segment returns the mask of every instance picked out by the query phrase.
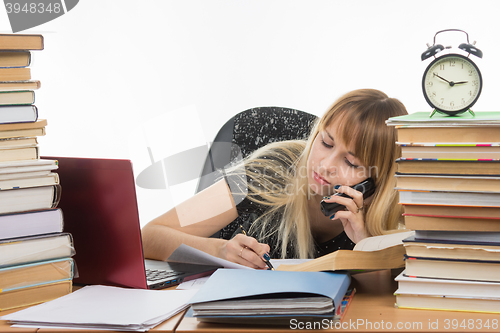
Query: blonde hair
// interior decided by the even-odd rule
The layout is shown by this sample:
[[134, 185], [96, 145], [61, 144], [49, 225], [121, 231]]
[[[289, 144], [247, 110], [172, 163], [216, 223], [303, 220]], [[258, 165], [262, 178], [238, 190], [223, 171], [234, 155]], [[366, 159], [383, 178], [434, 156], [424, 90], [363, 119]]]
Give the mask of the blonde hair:
[[[365, 223], [367, 232], [373, 236], [387, 233], [396, 228], [401, 217], [401, 209], [399, 205], [394, 176], [396, 167], [395, 160], [401, 154], [396, 142], [395, 128], [386, 126], [385, 121], [390, 117], [407, 114], [405, 107], [399, 100], [390, 98], [381, 91], [370, 89], [354, 90], [339, 98], [320, 120], [316, 122], [307, 141], [297, 140], [272, 143], [257, 150], [244, 160], [244, 171], [247, 182], [249, 200], [267, 207], [266, 211], [253, 222], [252, 229], [261, 240], [270, 237], [276, 237], [283, 257], [314, 258], [314, 241], [310, 228], [308, 201], [312, 194], [308, 184], [307, 174], [301, 174], [307, 167], [307, 162], [313, 142], [319, 132], [334, 123], [337, 125], [337, 136], [347, 146], [352, 147], [363, 164], [369, 167], [371, 177], [375, 180], [376, 190], [370, 205], [365, 210]], [[293, 244], [294, 253], [287, 254], [288, 244]], [[227, 171], [234, 173], [243, 169], [236, 167]]]

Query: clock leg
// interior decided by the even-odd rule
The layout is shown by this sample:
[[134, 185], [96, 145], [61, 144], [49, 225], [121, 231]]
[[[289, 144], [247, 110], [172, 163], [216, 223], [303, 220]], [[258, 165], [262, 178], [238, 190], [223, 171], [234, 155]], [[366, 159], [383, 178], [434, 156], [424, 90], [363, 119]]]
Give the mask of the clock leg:
[[475, 117], [475, 113], [470, 109], [468, 111], [470, 112], [473, 117]]
[[429, 118], [433, 118], [432, 117], [437, 111], [438, 110], [434, 109], [429, 116]]

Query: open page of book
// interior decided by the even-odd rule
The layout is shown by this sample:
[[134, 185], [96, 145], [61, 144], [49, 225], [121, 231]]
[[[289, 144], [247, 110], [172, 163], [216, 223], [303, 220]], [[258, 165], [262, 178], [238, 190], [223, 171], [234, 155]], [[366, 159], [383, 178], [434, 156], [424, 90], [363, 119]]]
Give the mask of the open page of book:
[[414, 235], [414, 231], [408, 231], [406, 232], [400, 232], [392, 234], [377, 236], [369, 237], [362, 240], [356, 244], [353, 250], [356, 251], [374, 251], [383, 249], [398, 245], [400, 244], [403, 245], [402, 240]]
[[313, 260], [314, 259], [271, 259], [271, 263], [275, 269], [281, 265], [281, 264], [288, 265], [294, 265], [299, 264]]

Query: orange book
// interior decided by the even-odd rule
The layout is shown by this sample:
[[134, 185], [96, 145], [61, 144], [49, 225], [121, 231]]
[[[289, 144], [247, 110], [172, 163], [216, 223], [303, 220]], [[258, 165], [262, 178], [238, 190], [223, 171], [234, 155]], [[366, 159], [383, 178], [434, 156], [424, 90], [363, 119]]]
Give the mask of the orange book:
[[27, 68], [0, 68], [0, 81], [23, 81], [30, 80], [31, 78], [31, 73], [30, 68], [25, 67]]
[[423, 215], [403, 214], [406, 228], [414, 230], [445, 230], [468, 231], [500, 232], [500, 216], [490, 218], [478, 217], [467, 217], [443, 215]]
[[[423, 159], [416, 159], [400, 158], [396, 160], [397, 166], [397, 171], [401, 173], [414, 174], [429, 174], [452, 175], [500, 175], [500, 160], [496, 159], [478, 160], [480, 159], [468, 160], [457, 160]], [[500, 134], [500, 129], [497, 130]]]
[[0, 81], [0, 92], [5, 91], [20, 91], [31, 90], [35, 90], [39, 89], [41, 85], [40, 81], [36, 80], [32, 80], [30, 81]]
[[42, 35], [15, 34], [0, 34], [0, 50], [44, 50], [44, 40]]
[[70, 280], [48, 284], [26, 288], [0, 293], [0, 311], [8, 310], [20, 307], [29, 306], [49, 301], [71, 293], [72, 289], [72, 281]]
[[0, 51], [0, 67], [25, 67], [30, 65], [31, 61], [31, 53], [28, 51]]

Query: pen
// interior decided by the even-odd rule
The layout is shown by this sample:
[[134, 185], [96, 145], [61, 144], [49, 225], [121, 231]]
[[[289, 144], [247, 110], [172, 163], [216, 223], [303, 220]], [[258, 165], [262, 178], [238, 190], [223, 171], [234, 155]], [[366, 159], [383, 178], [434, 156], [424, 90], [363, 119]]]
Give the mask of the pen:
[[[262, 259], [266, 264], [267, 265], [269, 270], [275, 270], [272, 264], [271, 264], [269, 255], [266, 252], [263, 259], [262, 257]], [[247, 234], [245, 230], [241, 224], [239, 227], [242, 233], [246, 236], [247, 236]]]

